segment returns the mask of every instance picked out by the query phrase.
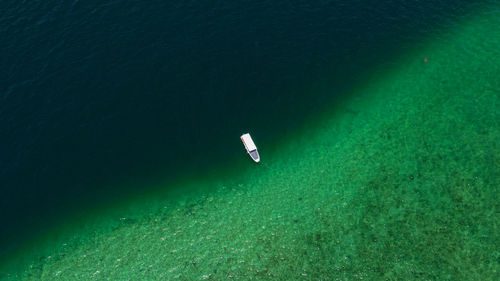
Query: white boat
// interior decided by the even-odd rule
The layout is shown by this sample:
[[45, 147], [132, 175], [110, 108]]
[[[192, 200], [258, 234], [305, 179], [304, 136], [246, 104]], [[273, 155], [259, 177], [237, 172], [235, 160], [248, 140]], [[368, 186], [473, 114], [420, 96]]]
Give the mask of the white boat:
[[260, 162], [260, 157], [258, 153], [257, 148], [252, 139], [249, 133], [245, 133], [247, 134], [244, 134], [240, 137], [248, 153], [255, 162]]

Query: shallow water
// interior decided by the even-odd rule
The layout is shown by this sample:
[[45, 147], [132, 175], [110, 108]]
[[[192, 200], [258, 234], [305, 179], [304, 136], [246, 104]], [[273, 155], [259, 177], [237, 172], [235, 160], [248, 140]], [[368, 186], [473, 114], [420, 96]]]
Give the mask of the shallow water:
[[[33, 126], [7, 126], [12, 136], [7, 156], [13, 160], [1, 174], [11, 188], [3, 189], [7, 225], [20, 229], [13, 221], [40, 209], [47, 209], [45, 215], [67, 209], [68, 202], [89, 213], [53, 227], [35, 246], [29, 243], [19, 255], [25, 259], [3, 277], [17, 279], [89, 278], [190, 279], [270, 279], [451, 279], [492, 280], [498, 267], [495, 249], [498, 217], [499, 133], [498, 57], [498, 5], [491, 3], [447, 6], [445, 1], [433, 7], [402, 5], [372, 6], [367, 3], [332, 6], [285, 6], [280, 10], [257, 6], [235, 6], [227, 10], [218, 7], [190, 15], [191, 6], [175, 7], [170, 18], [143, 7], [158, 18], [146, 19], [131, 6], [111, 2], [97, 8], [45, 7], [64, 16], [68, 11], [114, 23], [105, 13], [113, 11], [115, 16], [134, 15], [129, 24], [144, 20], [148, 27], [156, 21], [197, 23], [190, 28], [179, 23], [175, 33], [183, 47], [173, 48], [159, 30], [136, 27], [135, 33], [121, 25], [79, 26], [83, 30], [91, 30], [116, 43], [102, 43], [115, 53], [95, 46], [88, 61], [70, 60], [47, 43], [45, 65], [37, 71], [45, 82], [8, 83], [2, 110], [12, 120]], [[242, 129], [252, 131], [262, 156], [262, 165], [253, 165], [238, 140]], [[60, 88], [45, 78], [53, 77], [50, 64], [57, 73], [68, 73], [75, 89]], [[212, 147], [219, 160], [206, 167], [211, 154], [196, 153]], [[73, 35], [60, 44], [80, 45], [81, 36]], [[16, 195], [18, 175], [25, 175], [20, 187], [31, 187]], [[29, 77], [29, 71], [16, 71], [8, 78]], [[141, 49], [129, 42], [157, 42]], [[19, 121], [11, 112], [31, 112]], [[274, 23], [276, 28], [258, 17], [250, 17], [252, 12]], [[144, 29], [146, 38], [130, 39]], [[249, 93], [255, 94], [255, 103], [247, 102]], [[166, 51], [156, 59], [154, 49]], [[236, 41], [228, 41], [223, 34], [233, 35]], [[198, 136], [214, 136], [202, 143]], [[100, 71], [86, 72], [90, 64]], [[137, 198], [118, 201], [134, 193]], [[95, 197], [103, 204], [93, 208]], [[160, 177], [148, 169], [166, 173]], [[36, 93], [55, 93], [53, 98]], [[74, 73], [87, 73], [94, 76], [79, 76]], [[61, 56], [59, 64], [51, 59]]]

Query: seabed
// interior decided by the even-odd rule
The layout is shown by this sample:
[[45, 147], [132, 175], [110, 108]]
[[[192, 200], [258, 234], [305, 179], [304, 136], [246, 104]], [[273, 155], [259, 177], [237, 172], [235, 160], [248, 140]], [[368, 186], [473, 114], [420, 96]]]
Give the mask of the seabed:
[[167, 194], [155, 194], [121, 205], [111, 212], [89, 215], [81, 225], [52, 230], [57, 235], [17, 254], [0, 272], [0, 280], [493, 280], [498, 277], [500, 254], [499, 245], [500, 111], [500, 19], [498, 12], [486, 12], [460, 25], [460, 30], [449, 30], [430, 39], [424, 48], [417, 48], [359, 87], [344, 101], [333, 104], [331, 109], [306, 125], [293, 138], [289, 138], [272, 151], [260, 143], [264, 161], [258, 166], [248, 160], [248, 168], [222, 176], [179, 183], [199, 190], [174, 198]]

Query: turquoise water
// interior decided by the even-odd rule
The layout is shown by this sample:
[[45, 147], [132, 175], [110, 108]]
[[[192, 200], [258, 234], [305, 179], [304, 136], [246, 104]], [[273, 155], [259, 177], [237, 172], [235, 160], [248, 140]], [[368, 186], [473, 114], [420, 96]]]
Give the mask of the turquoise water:
[[[296, 111], [304, 116], [274, 139], [272, 133], [262, 138], [258, 130], [251, 130], [262, 157], [262, 163], [256, 166], [248, 157], [238, 139], [239, 131], [234, 138], [234, 161], [227, 165], [222, 161], [209, 168], [199, 167], [198, 173], [184, 173], [173, 181], [171, 176], [147, 178], [109, 187], [117, 198], [104, 200], [103, 204], [83, 208], [57, 223], [46, 223], [50, 227], [35, 240], [24, 239], [18, 250], [2, 263], [0, 279], [9, 280], [136, 280], [423, 280], [494, 280], [498, 278], [499, 258], [498, 244], [500, 152], [499, 95], [499, 6], [486, 3], [464, 13], [461, 6], [445, 20], [438, 21], [404, 44], [393, 55], [382, 51], [369, 56], [366, 47], [359, 47], [366, 56], [353, 66], [345, 65], [347, 75], [370, 62], [379, 62], [354, 80], [346, 79], [339, 93], [338, 63], [334, 60], [326, 61], [315, 86], [304, 87], [295, 101], [317, 100], [323, 110]], [[285, 117], [296, 107], [284, 107], [281, 112]], [[90, 192], [86, 196], [97, 199], [100, 193]], [[426, 17], [436, 15], [431, 8]], [[314, 104], [305, 102], [299, 105], [310, 106]]]
[[171, 3], [156, 1], [146, 4], [135, 1], [108, 1], [96, 3], [57, 1], [26, 4], [8, 0], [0, 12], [1, 53], [0, 108], [1, 144], [0, 191], [0, 254], [23, 243], [25, 234], [37, 235], [66, 216], [152, 191], [152, 187], [167, 181], [174, 183], [181, 177], [191, 178], [212, 168], [242, 165], [241, 144], [234, 139], [248, 130], [266, 147], [273, 147], [299, 130], [307, 121], [324, 112], [333, 100], [347, 98], [354, 88], [398, 58], [402, 57], [441, 29], [456, 25], [458, 20], [469, 17], [477, 10], [494, 4], [488, 1], [477, 3], [441, 1], [426, 5], [419, 3], [340, 1], [333, 4], [328, 2], [240, 1], [228, 3]]

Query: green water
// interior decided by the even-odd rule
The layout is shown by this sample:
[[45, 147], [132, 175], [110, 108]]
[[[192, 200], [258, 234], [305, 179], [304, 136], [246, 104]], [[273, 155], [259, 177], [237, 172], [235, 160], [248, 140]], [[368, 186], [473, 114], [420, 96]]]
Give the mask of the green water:
[[191, 193], [176, 194], [159, 192], [78, 218], [18, 254], [0, 277], [6, 280], [481, 280], [498, 280], [500, 264], [499, 225], [500, 129], [500, 14], [498, 10], [482, 12], [453, 29], [431, 38], [402, 59], [388, 63], [387, 67], [360, 85], [349, 101], [338, 102], [297, 134], [284, 139], [281, 146], [274, 148], [259, 147], [263, 163], [255, 165], [248, 158], [248, 165], [176, 183]]

